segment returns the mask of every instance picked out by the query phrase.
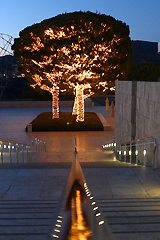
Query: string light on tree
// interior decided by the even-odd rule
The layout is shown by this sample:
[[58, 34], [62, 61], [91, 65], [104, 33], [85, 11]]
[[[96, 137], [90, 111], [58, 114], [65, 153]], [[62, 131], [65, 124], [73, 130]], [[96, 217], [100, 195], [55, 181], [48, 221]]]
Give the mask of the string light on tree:
[[52, 95], [53, 102], [52, 103], [53, 118], [59, 117], [59, 108], [58, 103], [59, 95], [59, 91], [71, 92], [75, 95], [75, 99], [73, 109], [73, 115], [76, 115], [76, 121], [84, 121], [84, 100], [92, 95], [115, 89], [115, 80], [124, 80], [130, 69], [131, 57], [131, 41], [129, 35], [129, 27], [124, 23], [104, 14], [100, 14], [89, 12], [74, 12], [72, 13], [65, 13], [26, 28], [20, 32], [20, 37], [15, 40], [13, 47], [15, 54], [21, 65], [22, 71], [33, 81], [32, 86], [41, 88], [42, 90], [49, 91]]

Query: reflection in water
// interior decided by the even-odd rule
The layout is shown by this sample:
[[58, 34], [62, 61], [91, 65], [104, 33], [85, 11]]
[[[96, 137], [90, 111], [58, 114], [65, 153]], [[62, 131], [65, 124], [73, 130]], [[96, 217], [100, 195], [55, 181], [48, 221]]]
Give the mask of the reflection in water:
[[74, 196], [73, 194], [71, 200], [71, 227], [69, 233], [68, 240], [89, 240], [91, 235], [91, 232], [87, 226], [82, 210], [82, 198], [80, 190], [77, 190], [76, 188]]

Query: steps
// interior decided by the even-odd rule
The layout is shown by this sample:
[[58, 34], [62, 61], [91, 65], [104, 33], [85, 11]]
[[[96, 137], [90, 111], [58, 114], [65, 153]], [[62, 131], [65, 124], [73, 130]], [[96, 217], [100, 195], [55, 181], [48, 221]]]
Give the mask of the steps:
[[132, 199], [128, 198], [121, 199], [97, 199], [97, 204], [100, 208], [107, 220], [117, 240], [154, 240], [160, 240], [160, 198], [136, 198]]
[[56, 211], [57, 205], [57, 201], [45, 200], [0, 200], [0, 240], [44, 240], [48, 239], [49, 232], [51, 233], [54, 222], [54, 216]]

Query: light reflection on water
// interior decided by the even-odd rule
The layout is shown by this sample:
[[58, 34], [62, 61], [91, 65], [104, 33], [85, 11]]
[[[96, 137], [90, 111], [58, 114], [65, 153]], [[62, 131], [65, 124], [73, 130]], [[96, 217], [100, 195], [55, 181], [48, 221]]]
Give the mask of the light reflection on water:
[[89, 240], [91, 236], [91, 232], [87, 225], [86, 221], [83, 214], [82, 207], [82, 194], [79, 189], [78, 191], [76, 188], [75, 192], [76, 193], [72, 195], [71, 202], [71, 226], [69, 232], [68, 239], [66, 240]]

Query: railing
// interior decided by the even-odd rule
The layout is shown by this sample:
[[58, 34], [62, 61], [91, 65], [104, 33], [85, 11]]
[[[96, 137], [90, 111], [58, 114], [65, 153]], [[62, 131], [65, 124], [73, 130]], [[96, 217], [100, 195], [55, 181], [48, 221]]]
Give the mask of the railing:
[[88, 186], [83, 174], [81, 167], [77, 159], [76, 158], [77, 150], [75, 147], [75, 160], [72, 165], [67, 182], [65, 189], [62, 195], [62, 199], [60, 207], [50, 240], [51, 239], [68, 240], [82, 239], [87, 240], [112, 240], [114, 239], [107, 221], [103, 216], [99, 209], [92, 193]]
[[32, 154], [33, 152], [46, 151], [46, 145], [45, 141], [34, 138], [36, 139], [32, 140], [31, 144], [26, 144], [18, 143], [13, 141], [9, 141], [0, 139], [0, 165], [9, 164], [7, 163], [12, 164], [27, 163], [31, 161]]
[[32, 151], [39, 152], [46, 152], [46, 141], [36, 138], [34, 138], [31, 142], [31, 147]]
[[115, 153], [116, 159], [127, 163], [132, 164], [139, 165], [156, 167], [156, 161], [155, 157], [156, 147], [156, 140], [153, 138], [148, 138], [144, 139], [139, 139], [132, 141], [124, 143], [119, 144], [115, 142], [111, 143], [104, 144], [102, 147], [103, 150], [111, 150]]

